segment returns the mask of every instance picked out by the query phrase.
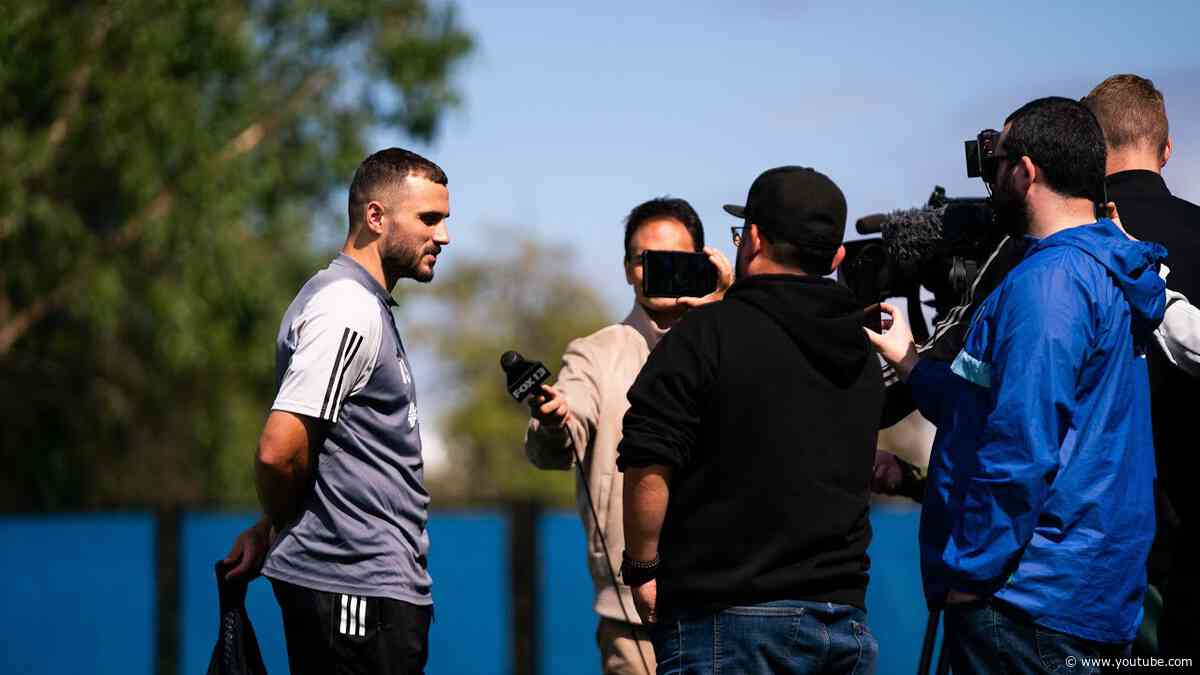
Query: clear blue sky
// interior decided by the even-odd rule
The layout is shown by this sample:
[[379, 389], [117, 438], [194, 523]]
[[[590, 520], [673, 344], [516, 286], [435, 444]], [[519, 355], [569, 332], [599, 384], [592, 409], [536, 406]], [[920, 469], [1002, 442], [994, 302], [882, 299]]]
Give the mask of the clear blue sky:
[[[577, 268], [620, 318], [632, 302], [620, 265], [623, 217], [634, 204], [664, 193], [690, 200], [704, 220], [709, 240], [733, 257], [723, 203], [741, 202], [752, 179], [765, 168], [785, 164], [812, 165], [832, 177], [847, 195], [851, 217], [921, 204], [936, 183], [946, 186], [951, 195], [983, 195], [982, 183], [965, 177], [962, 142], [984, 127], [996, 127], [1019, 105], [1046, 94], [1079, 97], [1111, 73], [1133, 72], [1152, 78], [1165, 94], [1176, 151], [1164, 174], [1175, 193], [1200, 202], [1200, 21], [1200, 2], [822, 3], [749, 1], [500, 3], [487, 0], [462, 0], [459, 17], [478, 37], [477, 52], [459, 74], [465, 107], [450, 114], [438, 141], [420, 149], [440, 163], [450, 174], [453, 242], [439, 263], [439, 275], [453, 274], [454, 258], [494, 248], [489, 227], [521, 227], [578, 251]], [[426, 436], [433, 436], [451, 383], [437, 383], [437, 366], [418, 355], [417, 370], [425, 374]], [[377, 145], [407, 145], [407, 139], [380, 135]]]
[[[518, 226], [581, 251], [580, 270], [618, 314], [631, 302], [619, 264], [622, 218], [632, 206], [652, 196], [669, 194], [691, 200], [704, 221], [709, 238], [732, 256], [722, 203], [739, 202], [760, 170], [783, 164], [811, 165], [831, 176], [846, 192], [851, 216], [920, 204], [936, 182], [954, 195], [983, 194], [982, 184], [963, 175], [962, 141], [984, 127], [996, 127], [1018, 105], [1042, 95], [1082, 96], [1106, 75], [1132, 71], [1152, 78], [1166, 95], [1176, 150], [1165, 176], [1177, 195], [1200, 201], [1200, 40], [1200, 2], [813, 3], [763, 2], [607, 2], [504, 3], [470, 0], [458, 3], [461, 19], [479, 38], [477, 52], [460, 74], [466, 106], [450, 115], [439, 139], [426, 150], [451, 176], [453, 242], [441, 273], [451, 273], [455, 256], [488, 248], [488, 225]], [[382, 137], [379, 144], [404, 144], [404, 140]]]

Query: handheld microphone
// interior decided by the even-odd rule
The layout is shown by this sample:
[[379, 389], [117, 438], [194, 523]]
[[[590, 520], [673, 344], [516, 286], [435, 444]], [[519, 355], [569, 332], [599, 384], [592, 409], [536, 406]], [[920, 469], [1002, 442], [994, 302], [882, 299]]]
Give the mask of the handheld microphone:
[[[528, 360], [516, 351], [507, 351], [501, 356], [500, 364], [506, 375], [508, 393], [518, 402], [534, 393], [536, 389], [550, 377], [550, 372], [541, 362]], [[609, 547], [602, 522], [597, 512], [584, 469], [584, 460], [580, 449], [572, 443], [570, 447], [579, 485], [585, 495], [604, 551], [608, 551]], [[617, 597], [626, 623], [634, 624], [632, 616], [626, 607], [621, 595], [616, 571], [609, 556], [604, 555], [610, 581]], [[652, 672], [642, 651], [638, 650], [644, 672]], [[638, 634], [640, 626], [632, 625], [635, 639], [643, 639]]]
[[550, 372], [540, 361], [528, 361], [516, 351], [507, 351], [501, 356], [500, 364], [506, 375], [508, 392], [515, 401], [519, 402], [536, 391], [539, 386], [550, 378]]

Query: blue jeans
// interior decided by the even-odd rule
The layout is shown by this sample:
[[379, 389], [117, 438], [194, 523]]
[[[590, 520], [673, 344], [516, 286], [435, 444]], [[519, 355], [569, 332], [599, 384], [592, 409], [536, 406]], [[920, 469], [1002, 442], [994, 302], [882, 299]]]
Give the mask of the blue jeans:
[[775, 674], [842, 673], [855, 675], [873, 673], [879, 645], [865, 624], [866, 612], [859, 608], [831, 603], [787, 600], [726, 609], [717, 613], [694, 617], [684, 616], [650, 626], [649, 632], [658, 662], [658, 675]]
[[1028, 674], [1033, 673], [1069, 673], [1073, 675], [1084, 675], [1101, 672], [1101, 668], [1083, 665], [1083, 659], [1129, 656], [1130, 644], [1108, 644], [1091, 642], [1071, 635], [1038, 626], [1010, 606], [989, 598], [973, 602], [949, 605], [943, 611], [947, 657], [954, 675], [970, 675], [976, 673]]

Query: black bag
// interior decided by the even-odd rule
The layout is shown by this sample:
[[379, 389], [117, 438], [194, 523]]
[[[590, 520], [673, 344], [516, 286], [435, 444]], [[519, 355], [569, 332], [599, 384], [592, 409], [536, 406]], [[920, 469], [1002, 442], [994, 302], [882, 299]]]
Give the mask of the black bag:
[[256, 636], [245, 608], [245, 599], [249, 582], [248, 578], [225, 580], [225, 573], [233, 566], [217, 561], [215, 568], [219, 595], [220, 615], [219, 633], [210, 660], [206, 675], [267, 675]]

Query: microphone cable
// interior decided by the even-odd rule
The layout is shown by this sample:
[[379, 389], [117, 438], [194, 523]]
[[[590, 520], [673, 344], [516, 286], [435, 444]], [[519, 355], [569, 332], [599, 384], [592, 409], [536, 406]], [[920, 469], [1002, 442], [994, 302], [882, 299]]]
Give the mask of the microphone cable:
[[[651, 675], [655, 672], [649, 667], [640, 643], [643, 639], [640, 633], [640, 624], [635, 624], [631, 618], [624, 603], [616, 571], [613, 566], [605, 533], [598, 515], [583, 468], [582, 458], [576, 445], [574, 438], [570, 438], [572, 448], [572, 453], [580, 482], [586, 497], [596, 528], [603, 549], [606, 567], [625, 621], [631, 628], [636, 648], [645, 673]], [[570, 437], [570, 432], [566, 429], [564, 424], [564, 429]], [[649, 641], [648, 635], [644, 638]]]
[[[650, 675], [654, 672], [650, 669], [641, 646], [643, 638], [639, 630], [639, 624], [635, 623], [624, 603], [620, 588], [620, 584], [609, 553], [608, 541], [594, 502], [583, 466], [583, 458], [564, 420], [564, 424], [559, 427], [566, 435], [571, 447], [572, 456], [577, 472], [579, 482], [583, 489], [603, 551], [607, 572], [625, 621], [630, 628], [638, 655], [646, 675]], [[500, 366], [508, 374], [525, 358], [515, 351], [509, 351], [502, 354]], [[540, 362], [536, 362], [542, 373], [539, 383], [548, 377], [549, 373]], [[525, 398], [525, 390], [519, 397], [510, 388], [510, 393], [519, 401]]]

